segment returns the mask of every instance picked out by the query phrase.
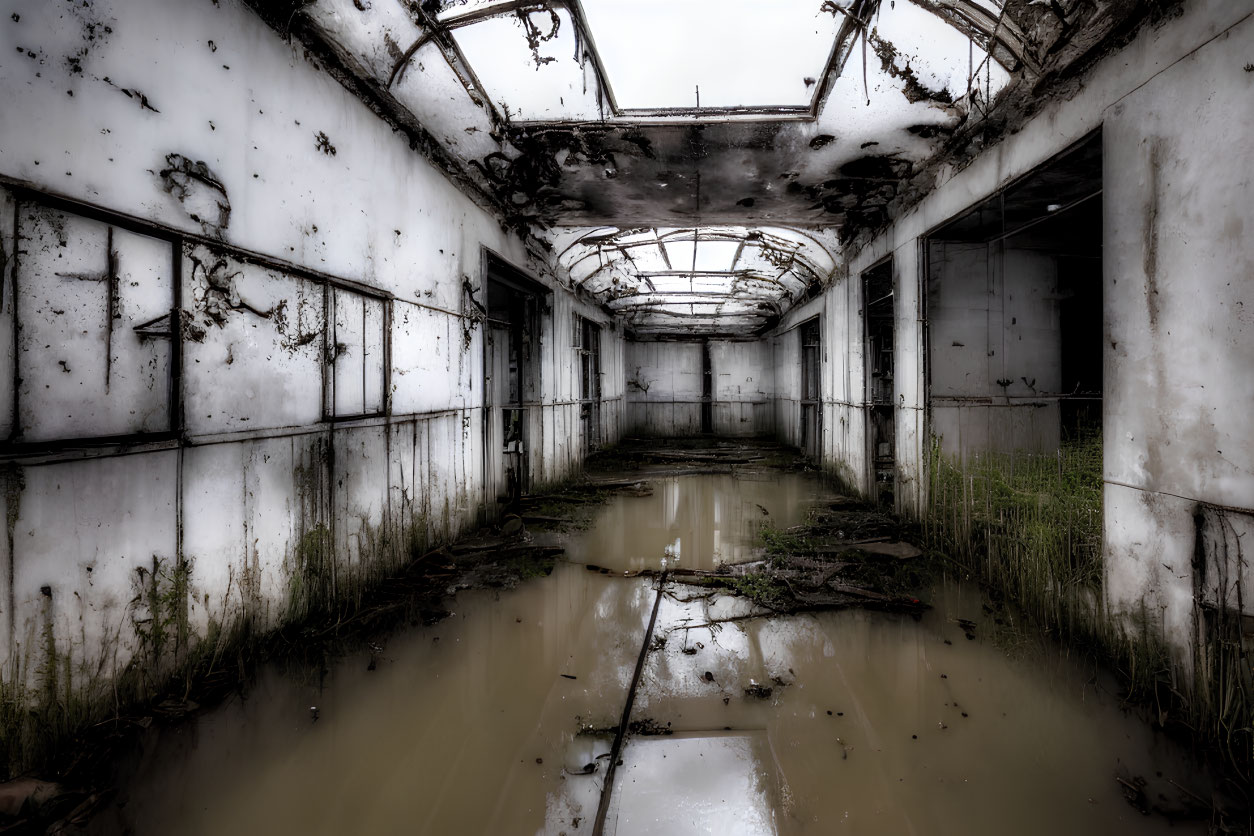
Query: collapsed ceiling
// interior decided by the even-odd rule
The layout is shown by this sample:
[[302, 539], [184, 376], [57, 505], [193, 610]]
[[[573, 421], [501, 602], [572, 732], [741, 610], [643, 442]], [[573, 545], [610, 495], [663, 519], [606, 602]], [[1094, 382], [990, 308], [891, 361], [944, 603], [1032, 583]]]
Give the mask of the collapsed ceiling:
[[926, 166], [939, 159], [966, 160], [1031, 112], [1056, 84], [1145, 11], [1137, 0], [685, 0], [288, 0], [290, 8], [254, 0], [254, 7], [276, 27], [297, 36], [346, 84], [514, 229], [554, 250], [574, 285], [588, 290], [638, 334], [755, 334], [771, 326], [786, 309], [833, 277], [839, 242], [886, 223], [895, 208], [926, 185]]

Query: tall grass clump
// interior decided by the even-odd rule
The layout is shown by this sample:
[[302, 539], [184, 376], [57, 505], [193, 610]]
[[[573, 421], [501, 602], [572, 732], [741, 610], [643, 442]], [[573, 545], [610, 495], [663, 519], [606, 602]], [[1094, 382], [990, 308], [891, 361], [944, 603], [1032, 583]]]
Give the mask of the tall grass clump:
[[1028, 615], [1065, 633], [1088, 629], [1101, 603], [1102, 565], [1102, 450], [1099, 432], [1087, 432], [1052, 453], [971, 453], [965, 461], [943, 454], [939, 439], [933, 439], [929, 459], [929, 505], [922, 522], [927, 546], [948, 555], [1020, 605]]
[[[1105, 603], [1103, 562], [1102, 451], [1100, 429], [1089, 429], [1064, 442], [1056, 453], [969, 453], [965, 459], [944, 454], [937, 438], [930, 443], [928, 476], [929, 500], [921, 522], [925, 544], [986, 584], [992, 593], [1014, 603], [1025, 624], [1048, 632], [1114, 670], [1121, 678], [1129, 701], [1145, 705], [1160, 725], [1174, 724], [1219, 754], [1226, 768], [1247, 783], [1254, 777], [1254, 658], [1241, 621], [1243, 608], [1199, 597], [1198, 622], [1191, 659], [1183, 658], [1160, 622], [1145, 611], [1110, 613]], [[1245, 566], [1243, 553], [1232, 562], [1227, 543], [1241, 543], [1234, 535], [1212, 538], [1223, 553], [1202, 562], [1216, 567]], [[1210, 520], [1218, 512], [1211, 508], [1199, 517], [1199, 545], [1205, 532], [1222, 530], [1223, 520]], [[1194, 572], [1205, 581], [1205, 571], [1195, 559]], [[1220, 586], [1241, 588], [1225, 576]]]

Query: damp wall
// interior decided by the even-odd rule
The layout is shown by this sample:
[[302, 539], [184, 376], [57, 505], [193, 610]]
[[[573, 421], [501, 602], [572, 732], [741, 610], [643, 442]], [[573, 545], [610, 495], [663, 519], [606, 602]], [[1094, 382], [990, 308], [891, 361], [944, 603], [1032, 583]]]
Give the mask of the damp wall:
[[483, 440], [485, 255], [488, 251], [550, 289], [540, 308], [539, 402], [532, 404], [528, 458], [533, 487], [569, 476], [582, 460], [578, 355], [572, 331], [576, 313], [602, 324], [602, 442], [615, 442], [623, 424], [623, 345], [602, 311], [575, 299], [524, 244], [328, 74], [299, 45], [287, 42], [235, 0], [91, 2], [82, 3], [0, 2], [0, 90], [5, 90], [0, 132], [0, 452], [6, 531], [0, 551], [0, 687], [35, 701], [96, 705], [124, 672], [143, 689], [195, 653], [198, 639], [240, 628], [265, 629], [353, 595], [415, 553], [483, 521], [494, 506]]
[[[1254, 402], [1254, 280], [1254, 204], [1247, 198], [1254, 173], [1254, 3], [1185, 3], [1176, 14], [1144, 27], [1126, 47], [1103, 58], [1027, 123], [960, 169], [940, 171], [935, 189], [873, 240], [848, 250], [849, 276], [858, 276], [885, 258], [893, 257], [896, 331], [895, 378], [897, 501], [900, 511], [921, 515], [927, 504], [925, 462], [936, 420], [948, 420], [928, 397], [924, 330], [929, 322], [922, 262], [925, 236], [937, 227], [1100, 128], [1103, 154], [1103, 396], [1104, 590], [1111, 612], [1147, 621], [1187, 661], [1205, 613], [1224, 600], [1241, 607], [1247, 630], [1254, 610], [1248, 546], [1236, 546], [1254, 515], [1254, 434], [1250, 433], [1249, 405]], [[824, 295], [825, 315], [844, 318], [857, 290], [839, 282]], [[859, 339], [852, 331], [844, 347], [854, 357]], [[933, 386], [939, 360], [932, 358]]]
[[1058, 265], [1050, 254], [999, 244], [934, 241], [931, 246], [926, 303], [930, 361], [930, 433], [938, 439], [944, 454], [961, 457], [976, 451], [1055, 452], [1060, 442], [1059, 394], [1063, 387], [1060, 359], [1063, 334], [1057, 303]]
[[817, 439], [808, 452], [845, 487], [865, 493], [871, 484], [866, 435], [866, 378], [860, 283], [849, 280], [843, 270], [834, 277], [832, 286], [821, 296], [795, 308], [786, 315], [778, 328], [768, 337], [773, 347], [776, 386], [775, 413], [777, 433], [781, 441], [797, 448], [803, 448], [802, 325], [817, 321], [819, 339], [818, 410], [819, 417]]
[[774, 370], [771, 343], [764, 341], [736, 341], [711, 339], [702, 341], [630, 341], [626, 343], [624, 366], [626, 376], [628, 432], [651, 436], [691, 436], [703, 433], [702, 408], [708, 402], [712, 433], [721, 436], [770, 436], [774, 430], [773, 398], [774, 388]]

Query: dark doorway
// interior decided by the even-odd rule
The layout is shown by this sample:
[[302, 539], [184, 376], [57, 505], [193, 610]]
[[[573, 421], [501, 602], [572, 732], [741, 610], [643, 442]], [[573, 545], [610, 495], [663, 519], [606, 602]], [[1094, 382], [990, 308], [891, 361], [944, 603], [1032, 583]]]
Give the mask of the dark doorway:
[[862, 277], [864, 330], [868, 460], [870, 464], [870, 491], [873, 501], [890, 506], [894, 503], [896, 478], [895, 455], [894, 386], [894, 306], [893, 264], [890, 258], [865, 272]]
[[601, 329], [599, 325], [576, 314], [573, 323], [576, 336], [580, 367], [580, 410], [584, 455], [589, 455], [601, 446]]
[[714, 381], [712, 365], [711, 349], [708, 340], [702, 340], [702, 388], [701, 411], [701, 431], [704, 435], [713, 433], [713, 397]]
[[801, 449], [806, 456], [816, 460], [820, 458], [822, 450], [821, 389], [820, 381], [821, 361], [821, 339], [820, 320], [816, 317], [802, 324], [799, 329], [801, 348]]
[[540, 395], [539, 360], [540, 301], [545, 289], [490, 255], [487, 262], [487, 317], [485, 332], [485, 465], [489, 510], [497, 511], [517, 501], [529, 486], [529, 444], [533, 434], [531, 413]]

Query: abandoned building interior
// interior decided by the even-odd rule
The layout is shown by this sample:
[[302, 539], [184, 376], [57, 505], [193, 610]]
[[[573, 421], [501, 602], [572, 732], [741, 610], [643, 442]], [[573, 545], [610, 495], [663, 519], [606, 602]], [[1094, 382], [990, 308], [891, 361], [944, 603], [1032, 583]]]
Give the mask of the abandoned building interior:
[[[510, 519], [524, 500], [582, 478], [586, 460], [631, 439], [694, 440], [795, 450], [826, 484], [916, 528], [1006, 596], [1128, 656], [1147, 648], [1196, 735], [1226, 748], [1219, 760], [1238, 771], [1254, 765], [1254, 571], [1254, 1], [1236, 0], [0, 0], [0, 480], [7, 532], [0, 542], [0, 733], [13, 771], [44, 737], [103, 721], [232, 637], [264, 635], [363, 596], [419, 556]], [[539, 825], [427, 825], [403, 832], [593, 832], [596, 803], [556, 825], [539, 800]], [[753, 501], [800, 525], [806, 489], [784, 480]], [[719, 832], [813, 832], [780, 817]], [[860, 832], [977, 832], [913, 821]], [[804, 808], [806, 779], [790, 773], [787, 809]], [[620, 624], [633, 662], [644, 623]], [[628, 827], [618, 800], [620, 833], [708, 832]]]

